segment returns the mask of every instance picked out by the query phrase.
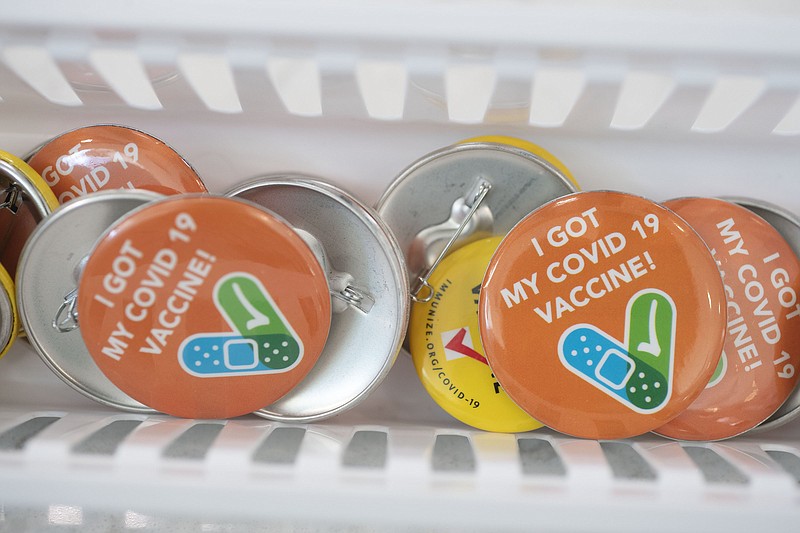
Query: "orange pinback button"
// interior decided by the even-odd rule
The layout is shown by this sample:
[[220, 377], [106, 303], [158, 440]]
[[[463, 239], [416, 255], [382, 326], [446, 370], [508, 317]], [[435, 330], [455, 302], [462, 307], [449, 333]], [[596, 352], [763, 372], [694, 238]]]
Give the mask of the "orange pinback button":
[[99, 368], [118, 388], [142, 403], [170, 415], [195, 418], [226, 418], [246, 414], [273, 403], [295, 386], [312, 368], [326, 342], [331, 320], [331, 306], [326, 275], [310, 248], [290, 226], [263, 209], [240, 200], [200, 196], [168, 199], [148, 205], [124, 217], [99, 241], [85, 265], [78, 291], [78, 312], [81, 319], [81, 333], [89, 351]]
[[44, 178], [62, 204], [74, 198], [101, 190], [118, 189], [146, 189], [166, 195], [180, 193], [206, 192], [206, 188], [194, 170], [181, 156], [165, 143], [148, 134], [128, 127], [115, 125], [97, 125], [79, 128], [63, 134], [44, 144], [28, 159], [28, 163]]
[[784, 238], [763, 219], [748, 209], [723, 200], [706, 198], [686, 198], [669, 201], [664, 204], [689, 222], [711, 249], [722, 273], [727, 299], [727, 335], [722, 358], [714, 375], [701, 395], [678, 417], [656, 430], [659, 434], [685, 440], [719, 440], [740, 434], [756, 426], [773, 414], [791, 394], [798, 380], [797, 368], [800, 358], [800, 317], [796, 291], [800, 282], [800, 262]]
[[698, 396], [710, 379], [722, 351], [725, 323], [724, 291], [717, 267], [705, 244], [686, 222], [666, 208], [643, 198], [616, 192], [584, 192], [557, 199], [530, 214], [509, 233], [495, 253], [483, 282], [480, 306], [481, 339], [492, 370], [505, 391], [523, 409], [549, 427], [574, 436], [603, 439], [625, 438], [653, 430], [675, 417]]

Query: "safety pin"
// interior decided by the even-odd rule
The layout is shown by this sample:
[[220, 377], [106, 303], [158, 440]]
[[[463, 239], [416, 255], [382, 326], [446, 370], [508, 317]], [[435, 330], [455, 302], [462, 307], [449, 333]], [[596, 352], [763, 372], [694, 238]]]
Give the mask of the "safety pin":
[[[62, 333], [73, 331], [79, 327], [77, 305], [77, 287], [66, 295], [58, 309], [52, 323], [53, 328]], [[62, 318], [62, 316], [66, 311], [67, 315]]]
[[[466, 196], [465, 204], [470, 208], [465, 217], [436, 259], [429, 269], [417, 278], [417, 282], [411, 292], [411, 297], [414, 302], [423, 303], [429, 302], [433, 297], [435, 291], [428, 281], [439, 264], [444, 258], [462, 233], [466, 226], [488, 194], [492, 187], [491, 183], [483, 179], [479, 179]], [[423, 289], [427, 289], [427, 293], [425, 297], [419, 297]]]
[[12, 184], [5, 191], [5, 200], [0, 205], [0, 209], [9, 209], [12, 213], [16, 214], [23, 200], [22, 192], [17, 187]]

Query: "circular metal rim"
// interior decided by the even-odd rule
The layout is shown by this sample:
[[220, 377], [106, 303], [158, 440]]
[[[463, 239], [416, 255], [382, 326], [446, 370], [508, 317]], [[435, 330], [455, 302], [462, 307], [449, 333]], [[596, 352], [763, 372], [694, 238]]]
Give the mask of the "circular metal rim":
[[407, 331], [410, 312], [410, 302], [407, 296], [409, 290], [408, 283], [408, 275], [405, 267], [404, 256], [392, 232], [374, 210], [345, 191], [316, 177], [294, 173], [277, 173], [260, 176], [237, 186], [226, 192], [224, 196], [234, 196], [267, 186], [293, 186], [311, 190], [322, 194], [338, 202], [347, 208], [372, 234], [381, 245], [383, 250], [391, 260], [390, 265], [402, 296], [400, 300], [401, 312], [398, 317], [399, 325], [392, 340], [393, 349], [387, 356], [380, 371], [362, 391], [348, 402], [333, 409], [313, 415], [301, 416], [294, 416], [277, 413], [269, 410], [268, 406], [255, 412], [257, 416], [272, 420], [288, 422], [311, 422], [329, 418], [353, 408], [369, 396], [383, 381], [393, 366], [399, 354]]
[[[538, 167], [563, 186], [566, 192], [562, 196], [580, 191], [577, 183], [544, 157], [519, 147], [497, 142], [478, 141], [474, 142], [464, 142], [444, 147], [429, 153], [414, 162], [401, 172], [392, 182], [376, 204], [375, 209], [381, 218], [387, 218], [389, 205], [396, 192], [407, 186], [418, 172], [428, 165], [442, 158], [462, 153], [477, 152], [499, 152], [518, 157]], [[451, 203], [461, 197], [457, 194], [452, 197], [444, 198], [443, 203]], [[398, 236], [393, 227], [389, 229], [400, 241], [405, 242], [407, 235]], [[523, 218], [530, 213], [521, 213], [509, 230]], [[409, 258], [402, 250], [401, 252], [406, 263], [410, 263]], [[532, 210], [537, 209], [555, 198], [551, 198]], [[443, 221], [440, 219], [429, 221], [433, 224]], [[409, 277], [418, 275], [409, 271]], [[454, 247], [451, 252], [458, 248]], [[503, 233], [493, 233], [499, 235]]]
[[85, 129], [99, 127], [113, 127], [133, 131], [151, 138], [167, 147], [194, 173], [200, 183], [208, 190], [204, 181], [197, 171], [186, 158], [171, 145], [162, 139], [146, 131], [127, 125], [112, 123], [98, 123], [85, 126], [80, 126], [60, 133], [40, 143], [23, 156], [23, 160], [27, 163], [40, 151], [46, 146], [64, 136]]
[[486, 142], [469, 142], [448, 146], [434, 151], [415, 161], [400, 173], [389, 186], [379, 200], [375, 208], [378, 213], [382, 215], [385, 205], [397, 189], [403, 186], [406, 181], [421, 168], [440, 158], [456, 153], [482, 150], [499, 151], [513, 154], [529, 160], [542, 167], [564, 183], [572, 192], [578, 192], [576, 185], [560, 170], [547, 160], [531, 152], [507, 144]]
[[[27, 199], [33, 207], [32, 211], [37, 217], [37, 223], [50, 215], [58, 205], [57, 200], [49, 187], [41, 176], [24, 161], [0, 150], [0, 178], [4, 177], [21, 189]], [[36, 182], [40, 182], [38, 187]]]
[[[735, 203], [749, 209], [752, 207], [769, 212], [784, 219], [791, 224], [797, 227], [800, 233], [800, 217], [780, 206], [769, 202], [753, 198], [733, 196], [725, 196], [720, 199]], [[775, 412], [763, 422], [748, 432], [760, 433], [772, 430], [780, 427], [800, 417], [800, 400], [798, 400], [798, 406], [775, 419], [771, 419]], [[795, 398], [800, 398], [800, 381], [794, 390], [785, 401], [784, 404]], [[800, 243], [794, 245], [787, 240], [789, 247], [795, 250], [796, 246], [800, 251]], [[800, 253], [796, 250], [795, 252], [800, 259]], [[776, 413], [781, 409], [779, 408]]]
[[[123, 194], [128, 197], [137, 196], [150, 202], [164, 197], [160, 194], [149, 191], [139, 190], [133, 190], [122, 192], [115, 190], [97, 192], [78, 198], [62, 205], [41, 224], [37, 228], [26, 244], [20, 258], [16, 288], [16, 295], [20, 319], [29, 341], [40, 358], [56, 376], [73, 389], [90, 399], [102, 405], [133, 413], [146, 414], [158, 414], [155, 410], [136, 401], [137, 405], [129, 405], [109, 400], [99, 397], [83, 384], [63, 370], [46, 351], [35, 335], [30, 334], [32, 320], [29, 315], [22, 293], [25, 283], [25, 266], [30, 260], [31, 247], [38, 233], [44, 231], [52, 225], [58, 223], [62, 217], [85, 205], [103, 201], [107, 198], [115, 197]], [[87, 351], [86, 356], [91, 358]]]
[[[0, 265], [0, 358], [4, 355], [13, 343], [19, 329], [19, 319], [14, 299], [14, 288], [12, 280], [10, 276], [2, 265]], [[2, 317], [11, 317], [11, 321], [7, 323], [2, 321]]]

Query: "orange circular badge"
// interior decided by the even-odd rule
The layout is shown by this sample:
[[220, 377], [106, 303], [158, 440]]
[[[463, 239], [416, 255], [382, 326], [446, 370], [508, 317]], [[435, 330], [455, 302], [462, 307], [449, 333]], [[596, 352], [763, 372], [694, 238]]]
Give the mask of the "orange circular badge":
[[122, 219], [101, 239], [89, 257], [79, 285], [78, 309], [83, 339], [96, 364], [115, 385], [141, 403], [170, 415], [193, 418], [227, 418], [246, 414], [273, 403], [295, 386], [312, 368], [324, 346], [331, 322], [331, 307], [326, 275], [310, 248], [287, 224], [255, 205], [231, 198], [197, 197], [173, 198], [147, 205]]
[[661, 435], [684, 440], [717, 440], [732, 437], [755, 427], [774, 413], [791, 394], [798, 380], [797, 368], [800, 361], [800, 307], [797, 292], [800, 287], [800, 262], [786, 241], [771, 225], [748, 209], [723, 200], [704, 198], [686, 198], [669, 201], [664, 204], [689, 222], [711, 249], [722, 273], [727, 302], [727, 334], [723, 355], [714, 374], [702, 393], [682, 414], [656, 431]]
[[101, 190], [118, 189], [146, 189], [166, 195], [179, 193], [206, 192], [206, 188], [192, 167], [177, 153], [165, 143], [143, 132], [122, 126], [110, 125], [96, 125], [77, 129], [63, 134], [50, 141], [35, 152], [27, 161], [44, 179], [51, 188], [61, 204], [77, 197]]
[[493, 257], [483, 283], [480, 307], [480, 332], [487, 359], [500, 384], [520, 407], [549, 427], [574, 436], [602, 439], [625, 438], [656, 429], [679, 414], [699, 395], [715, 369], [722, 350], [725, 324], [724, 291], [717, 267], [704, 242], [681, 218], [662, 206], [642, 198], [615, 192], [589, 192], [573, 194], [553, 201], [530, 214], [508, 234]]

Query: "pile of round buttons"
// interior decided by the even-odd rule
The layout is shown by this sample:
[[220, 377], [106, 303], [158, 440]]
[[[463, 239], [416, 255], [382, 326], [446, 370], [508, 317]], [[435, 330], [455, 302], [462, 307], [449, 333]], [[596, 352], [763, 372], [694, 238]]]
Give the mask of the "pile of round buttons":
[[537, 145], [509, 137], [478, 137], [430, 153], [403, 170], [373, 210], [333, 185], [303, 175], [262, 176], [220, 195], [210, 195], [193, 168], [161, 140], [124, 126], [82, 127], [49, 141], [24, 160], [0, 152], [2, 259], [0, 305], [0, 348], [4, 354], [21, 329], [46, 364], [69, 385], [98, 402], [124, 410], [197, 418], [226, 418], [252, 413], [275, 420], [310, 421], [332, 416], [356, 405], [381, 383], [405, 342], [424, 388], [444, 410], [462, 422], [486, 431], [519, 432], [546, 426], [569, 435], [600, 439], [626, 438], [651, 431], [676, 439], [717, 440], [786, 423], [800, 412], [797, 369], [800, 346], [800, 221], [782, 208], [749, 199], [678, 198], [660, 203], [616, 191], [581, 192], [566, 166]]

